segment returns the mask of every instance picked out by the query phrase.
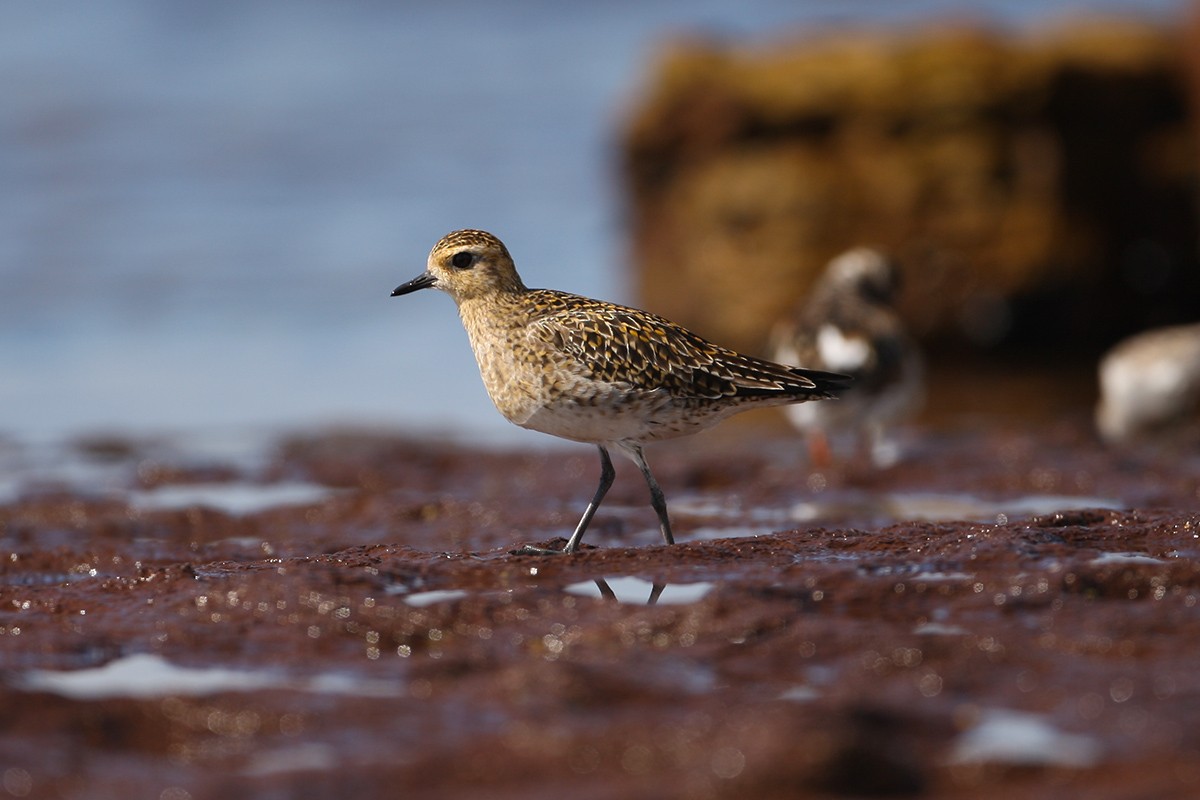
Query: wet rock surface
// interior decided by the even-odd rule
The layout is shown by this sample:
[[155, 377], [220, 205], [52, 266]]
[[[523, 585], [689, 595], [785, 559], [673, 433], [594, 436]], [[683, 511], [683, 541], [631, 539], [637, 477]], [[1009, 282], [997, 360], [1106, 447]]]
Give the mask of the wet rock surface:
[[663, 547], [637, 471], [625, 463], [578, 556], [511, 555], [522, 543], [562, 544], [595, 485], [595, 450], [505, 451], [371, 434], [335, 433], [291, 438], [254, 461], [176, 458], [140, 441], [89, 442], [67, 457], [87, 466], [22, 480], [17, 452], [0, 517], [0, 789], [26, 797], [307, 797], [311, 796], [666, 797], [920, 796], [925, 797], [1185, 797], [1200, 793], [1200, 460], [1193, 453], [1106, 450], [1076, 419], [1021, 430], [971, 426], [919, 432], [895, 467], [875, 472], [853, 464], [814, 473], [792, 434], [748, 425], [650, 449], [648, 454], [668, 497], [680, 543]]

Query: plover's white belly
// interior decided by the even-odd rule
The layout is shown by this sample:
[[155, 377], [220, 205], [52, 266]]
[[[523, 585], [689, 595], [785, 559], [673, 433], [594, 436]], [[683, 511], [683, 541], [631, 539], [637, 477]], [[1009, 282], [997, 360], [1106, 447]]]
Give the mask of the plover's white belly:
[[[582, 383], [565, 392], [549, 392], [523, 421], [512, 420], [522, 427], [581, 442], [643, 441], [659, 437], [654, 434], [669, 401], [665, 392], [635, 393], [614, 385], [593, 382]], [[674, 415], [668, 412], [668, 419]]]

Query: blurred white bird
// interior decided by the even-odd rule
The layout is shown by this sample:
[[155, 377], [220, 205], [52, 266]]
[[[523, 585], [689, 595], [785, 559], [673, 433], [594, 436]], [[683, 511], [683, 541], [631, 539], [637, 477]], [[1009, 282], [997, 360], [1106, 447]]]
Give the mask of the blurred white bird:
[[1099, 365], [1100, 398], [1095, 417], [1098, 430], [1106, 442], [1115, 443], [1174, 434], [1192, 424], [1200, 428], [1200, 323], [1150, 329], [1121, 341], [1102, 358]]
[[844, 432], [852, 436], [876, 466], [888, 466], [899, 459], [899, 448], [886, 438], [886, 428], [917, 410], [923, 398], [924, 372], [919, 350], [907, 333], [892, 305], [900, 280], [895, 263], [876, 250], [862, 247], [847, 251], [830, 262], [806, 302], [791, 318], [776, 325], [771, 338], [774, 359], [783, 363], [849, 374], [855, 383], [834, 402], [805, 404], [786, 409], [792, 424], [807, 435], [812, 463], [826, 467], [833, 459], [830, 439]]

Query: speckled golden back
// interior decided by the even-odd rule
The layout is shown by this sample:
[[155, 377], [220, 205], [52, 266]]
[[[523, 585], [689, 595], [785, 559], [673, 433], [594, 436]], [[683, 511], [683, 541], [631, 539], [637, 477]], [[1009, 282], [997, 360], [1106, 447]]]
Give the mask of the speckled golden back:
[[628, 383], [646, 389], [662, 389], [677, 397], [713, 400], [736, 397], [765, 397], [802, 393], [811, 398], [830, 396], [800, 370], [793, 370], [718, 346], [661, 317], [639, 310], [550, 290], [531, 290], [527, 295], [532, 304], [531, 324], [544, 335], [547, 344], [574, 359], [593, 380]]

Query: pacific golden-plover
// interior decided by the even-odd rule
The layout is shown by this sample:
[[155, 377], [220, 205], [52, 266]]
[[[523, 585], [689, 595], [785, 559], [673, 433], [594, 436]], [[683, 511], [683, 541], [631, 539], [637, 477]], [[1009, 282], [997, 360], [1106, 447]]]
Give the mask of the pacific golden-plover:
[[636, 463], [646, 481], [665, 543], [674, 543], [663, 493], [643, 457], [643, 443], [698, 432], [735, 413], [752, 408], [833, 397], [850, 382], [846, 376], [779, 365], [722, 348], [661, 317], [640, 310], [553, 290], [526, 288], [504, 243], [488, 232], [467, 229], [449, 233], [432, 248], [425, 272], [392, 291], [394, 297], [431, 287], [447, 292], [455, 301], [475, 355], [486, 390], [500, 413], [516, 425], [571, 440], [598, 445], [602, 465], [598, 489], [562, 552], [577, 552], [587, 527], [616, 475], [607, 449], [613, 445]]
[[813, 464], [826, 465], [832, 460], [830, 438], [844, 432], [855, 439], [878, 467], [895, 461], [899, 452], [885, 437], [888, 426], [914, 412], [923, 398], [923, 366], [919, 351], [892, 306], [900, 276], [894, 263], [875, 249], [860, 247], [843, 253], [828, 264], [807, 301], [790, 318], [778, 324], [772, 334], [773, 358], [787, 364], [798, 364], [850, 375], [855, 381], [836, 404], [807, 404], [786, 409], [793, 425], [807, 435]]

